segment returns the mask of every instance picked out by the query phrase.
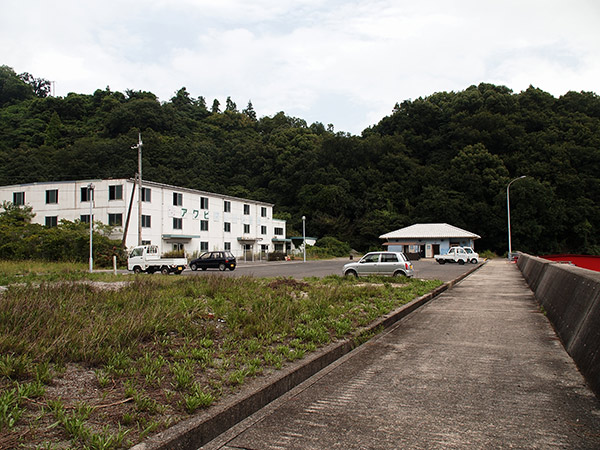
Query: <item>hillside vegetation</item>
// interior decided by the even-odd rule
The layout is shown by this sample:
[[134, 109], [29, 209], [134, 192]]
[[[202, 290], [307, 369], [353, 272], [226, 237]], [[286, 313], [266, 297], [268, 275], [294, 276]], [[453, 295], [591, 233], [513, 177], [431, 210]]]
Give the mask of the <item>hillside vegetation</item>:
[[302, 214], [307, 217], [307, 234], [315, 236], [332, 236], [361, 251], [380, 244], [380, 234], [419, 222], [446, 222], [483, 236], [476, 246], [502, 253], [507, 250], [506, 187], [510, 180], [523, 174], [528, 176], [511, 186], [512, 248], [534, 253], [566, 252], [600, 254], [600, 140], [600, 98], [592, 92], [569, 92], [559, 99], [533, 86], [518, 94], [505, 87], [482, 83], [459, 92], [443, 92], [397, 104], [391, 114], [358, 136], [334, 132], [333, 127], [288, 116], [283, 112], [259, 119], [250, 101], [241, 111], [229, 97], [223, 109], [216, 99], [209, 107], [203, 97], [194, 98], [182, 87], [168, 102], [160, 102], [153, 93], [129, 90], [124, 93], [99, 89], [91, 95], [72, 93], [63, 98], [48, 96], [48, 84], [27, 74], [17, 75], [12, 68], [1, 66], [0, 75], [0, 179], [2, 185], [51, 180], [134, 177], [138, 156], [132, 148], [141, 130], [144, 143], [144, 179], [275, 203], [278, 216], [288, 220], [288, 235], [300, 235]]

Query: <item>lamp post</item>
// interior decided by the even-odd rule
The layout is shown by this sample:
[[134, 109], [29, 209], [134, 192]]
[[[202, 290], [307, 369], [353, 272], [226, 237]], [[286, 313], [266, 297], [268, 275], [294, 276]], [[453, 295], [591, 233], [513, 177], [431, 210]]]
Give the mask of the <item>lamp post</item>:
[[93, 194], [94, 186], [91, 182], [87, 185], [88, 193], [88, 199], [90, 203], [89, 226], [89, 272], [92, 273], [93, 271], [93, 218], [92, 214]]
[[304, 216], [302, 216], [303, 226], [303, 261], [306, 262], [306, 236], [305, 225], [306, 217]]
[[511, 230], [510, 207], [510, 195], [509, 193], [510, 185], [514, 182], [520, 179], [522, 179], [526, 177], [525, 175], [518, 177], [510, 181], [507, 186], [507, 206], [508, 228], [508, 258], [510, 261], [512, 252], [511, 245]]

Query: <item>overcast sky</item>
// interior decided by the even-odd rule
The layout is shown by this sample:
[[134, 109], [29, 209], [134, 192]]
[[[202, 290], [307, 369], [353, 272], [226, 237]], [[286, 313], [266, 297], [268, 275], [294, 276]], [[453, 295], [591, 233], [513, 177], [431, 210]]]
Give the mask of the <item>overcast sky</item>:
[[559, 97], [570, 90], [600, 92], [600, 1], [594, 0], [290, 0], [0, 0], [0, 64], [55, 82], [55, 95], [64, 96], [71, 92], [90, 94], [109, 85], [112, 91], [141, 90], [152, 92], [166, 102], [183, 86], [193, 97], [204, 96], [209, 107], [216, 97], [223, 107], [229, 95], [241, 111], [250, 99], [258, 116], [271, 116], [279, 111], [311, 122], [332, 123], [336, 130], [357, 134], [390, 113], [395, 103], [444, 91], [460, 91], [481, 82], [505, 85], [517, 93], [532, 85]]

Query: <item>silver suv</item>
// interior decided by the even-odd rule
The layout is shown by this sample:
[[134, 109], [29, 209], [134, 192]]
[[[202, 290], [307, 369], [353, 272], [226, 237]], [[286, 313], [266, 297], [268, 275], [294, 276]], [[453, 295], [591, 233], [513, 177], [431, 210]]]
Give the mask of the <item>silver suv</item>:
[[346, 264], [343, 269], [344, 276], [364, 276], [371, 275], [394, 276], [400, 276], [413, 277], [414, 273], [413, 266], [402, 252], [370, 252], [363, 256], [359, 261]]

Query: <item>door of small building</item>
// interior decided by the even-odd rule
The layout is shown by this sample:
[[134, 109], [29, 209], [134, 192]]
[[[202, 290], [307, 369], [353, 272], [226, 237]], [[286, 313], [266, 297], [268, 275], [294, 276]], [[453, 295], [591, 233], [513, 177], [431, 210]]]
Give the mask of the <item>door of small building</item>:
[[440, 244], [432, 244], [432, 249], [433, 253], [432, 257], [433, 257], [440, 254]]

